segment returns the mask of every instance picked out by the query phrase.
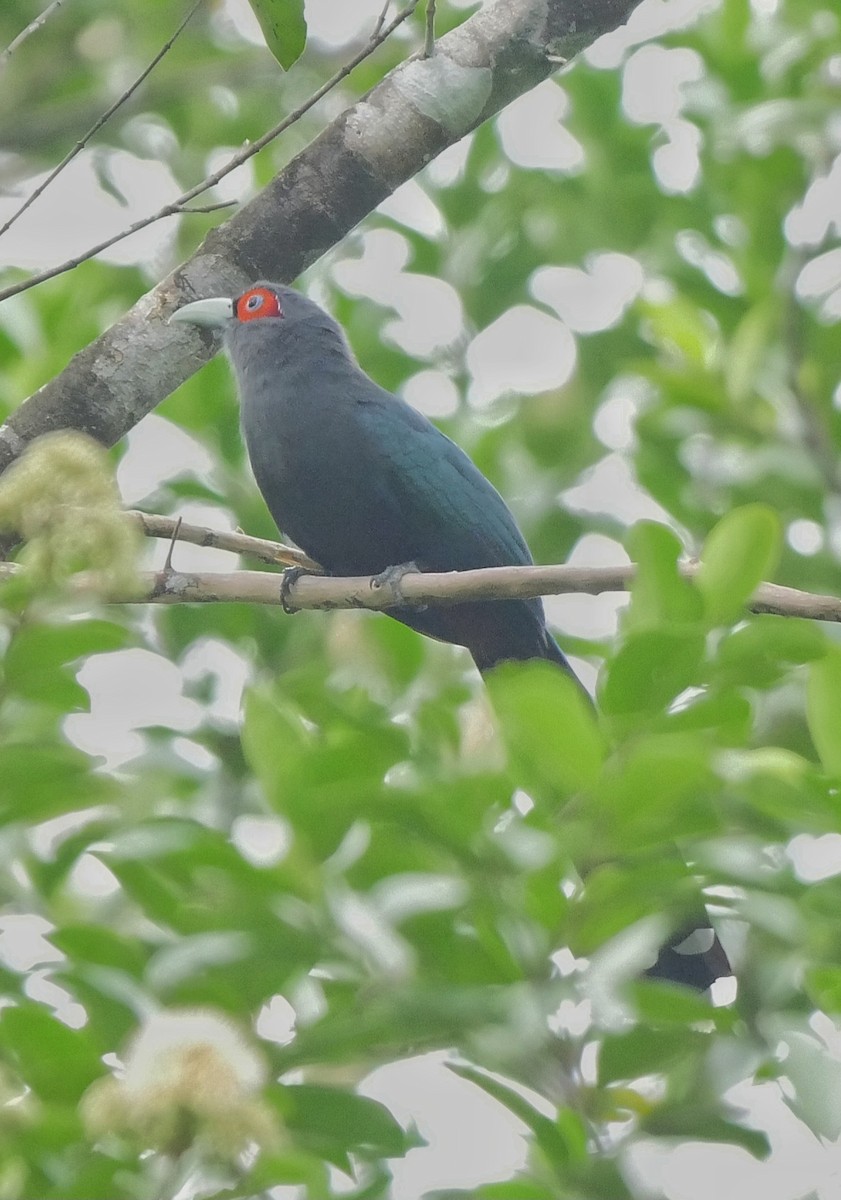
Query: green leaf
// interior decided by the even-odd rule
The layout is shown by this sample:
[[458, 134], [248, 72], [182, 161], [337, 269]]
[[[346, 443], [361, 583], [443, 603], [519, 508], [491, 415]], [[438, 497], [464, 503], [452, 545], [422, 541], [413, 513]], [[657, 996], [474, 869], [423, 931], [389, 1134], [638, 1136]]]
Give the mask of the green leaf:
[[831, 966], [816, 967], [807, 972], [806, 979], [806, 987], [809, 994], [817, 1005], [826, 1012], [835, 1013], [841, 1012], [841, 967]]
[[672, 926], [677, 927], [699, 906], [698, 887], [675, 850], [626, 862], [606, 863], [588, 871], [583, 889], [569, 906], [566, 932], [573, 950], [578, 954], [589, 955], [609, 940], [644, 917], [669, 913]]
[[284, 70], [288, 70], [300, 56], [306, 44], [307, 28], [304, 11], [304, 0], [248, 0], [259, 23], [265, 39], [267, 47]]
[[580, 1118], [570, 1111], [562, 1109], [556, 1122], [541, 1113], [521, 1094], [500, 1080], [470, 1066], [461, 1064], [447, 1063], [449, 1070], [483, 1090], [521, 1120], [531, 1131], [548, 1161], [563, 1179], [570, 1165], [583, 1163], [587, 1156], [587, 1135]]
[[715, 328], [707, 313], [686, 298], [674, 298], [664, 305], [641, 301], [640, 306], [650, 333], [654, 340], [682, 358], [688, 365], [702, 367], [708, 363], [714, 347], [715, 337]]
[[88, 696], [69, 671], [67, 665], [87, 655], [120, 649], [125, 645], [130, 635], [124, 627], [116, 623], [103, 620], [79, 620], [56, 625], [34, 622], [26, 624], [15, 633], [6, 652], [4, 663], [5, 684], [9, 690], [27, 698], [67, 711], [88, 708]]
[[680, 1137], [693, 1140], [727, 1143], [740, 1146], [759, 1159], [767, 1159], [770, 1149], [767, 1133], [745, 1127], [695, 1103], [682, 1105], [664, 1106], [655, 1110], [644, 1122], [645, 1132], [666, 1137]]
[[547, 1183], [543, 1183], [525, 1178], [516, 1178], [511, 1180], [486, 1184], [466, 1191], [452, 1191], [445, 1193], [435, 1192], [435, 1200], [488, 1200], [557, 1200], [557, 1189]]
[[716, 657], [716, 666], [721, 668], [724, 683], [739, 682], [755, 688], [767, 688], [786, 674], [792, 665], [797, 665], [820, 658], [825, 654], [828, 643], [825, 632], [815, 623], [798, 619], [761, 614], [752, 616], [744, 623], [724, 637], [719, 644]]
[[774, 511], [765, 505], [754, 504], [735, 509], [724, 516], [708, 535], [702, 554], [696, 583], [704, 598], [707, 618], [712, 625], [729, 624], [743, 615], [745, 606], [759, 584], [773, 573], [779, 558], [781, 546], [781, 535], [779, 519]]
[[591, 705], [574, 680], [551, 664], [534, 662], [525, 664], [503, 664], [488, 675], [487, 686], [507, 744], [526, 787], [547, 788], [567, 796], [587, 787], [597, 778], [604, 756], [604, 743]]
[[407, 732], [358, 688], [336, 695], [324, 688], [323, 681], [309, 673], [296, 677], [285, 675], [282, 688], [253, 688], [246, 697], [243, 743], [246, 758], [263, 786], [268, 802], [288, 819], [318, 855], [330, 855], [360, 816], [392, 810], [397, 813], [406, 800], [406, 793], [387, 790], [383, 782], [389, 770], [408, 753]]
[[831, 646], [823, 658], [813, 663], [810, 668], [807, 692], [807, 720], [814, 745], [826, 770], [834, 775], [841, 775], [841, 648]]
[[638, 567], [631, 589], [631, 603], [624, 619], [624, 628], [638, 628], [696, 621], [701, 617], [703, 605], [697, 591], [690, 582], [682, 577], [677, 566], [682, 550], [681, 542], [670, 528], [664, 525], [650, 521], [639, 521], [630, 531], [627, 541], [628, 553]]
[[272, 803], [279, 805], [288, 790], [288, 778], [302, 752], [313, 739], [299, 715], [288, 708], [282, 708], [264, 688], [250, 688], [245, 695], [241, 738], [245, 757]]
[[[609, 1033], [603, 1038], [598, 1057], [598, 1077], [601, 1085], [666, 1071], [673, 1066], [695, 1061], [709, 1046], [709, 1035], [687, 1027], [660, 1027], [655, 1030], [639, 1024], [629, 1031], [621, 1033]], [[673, 991], [658, 983], [657, 990], [666, 992], [667, 997], [671, 997]]]
[[54, 945], [76, 963], [81, 962], [118, 969], [134, 976], [141, 976], [147, 956], [138, 941], [130, 939], [106, 927], [86, 924], [66, 924], [52, 933], [50, 939]]
[[[262, 1150], [252, 1167], [238, 1179], [239, 1195], [256, 1195], [283, 1186], [304, 1185], [307, 1194], [314, 1196], [329, 1196], [332, 1189], [329, 1184], [327, 1163], [319, 1157], [290, 1147], [273, 1151]], [[212, 1196], [208, 1196], [205, 1200], [230, 1200], [231, 1192], [230, 1187], [226, 1186]]]
[[50, 1103], [76, 1103], [85, 1089], [102, 1071], [102, 1064], [88, 1029], [71, 1030], [38, 1004], [27, 1003], [4, 1009], [0, 1017], [0, 1046], [26, 1082], [41, 1099]]
[[349, 1153], [366, 1158], [387, 1157], [401, 1157], [414, 1147], [425, 1144], [414, 1134], [407, 1133], [382, 1103], [339, 1088], [308, 1084], [295, 1084], [272, 1090], [272, 1096], [288, 1129], [306, 1146], [321, 1153], [331, 1161], [345, 1163]]
[[778, 1073], [788, 1077], [796, 1095], [786, 1097], [787, 1104], [808, 1126], [814, 1134], [834, 1141], [841, 1133], [841, 1064], [835, 1056], [827, 1050], [825, 1042], [813, 1032], [805, 1019], [793, 1014], [784, 1014], [780, 1009], [768, 1015], [768, 1034], [785, 1049]]
[[13, 743], [0, 746], [0, 820], [21, 820], [34, 821], [79, 807], [90, 807], [112, 797], [113, 781], [90, 771], [91, 759], [70, 745], [42, 743]]
[[675, 733], [664, 735], [651, 735], [627, 744], [606, 767], [595, 794], [596, 810], [604, 824], [602, 851], [612, 844], [617, 854], [661, 846], [676, 838], [689, 838], [713, 832], [719, 827], [713, 799], [720, 787], [709, 764], [709, 752], [703, 740], [688, 734]]
[[729, 342], [725, 365], [725, 381], [728, 393], [736, 404], [741, 404], [755, 390], [757, 382], [761, 375], [761, 364], [768, 352], [768, 344], [771, 339], [778, 316], [774, 306], [764, 300], [749, 310], [738, 324]]
[[741, 693], [732, 690], [717, 692], [709, 691], [691, 698], [688, 703], [668, 715], [667, 726], [671, 732], [681, 732], [707, 730], [715, 731], [718, 741], [725, 745], [743, 745], [748, 738], [753, 714], [750, 702]]
[[655, 982], [641, 978], [630, 985], [630, 991], [633, 996], [639, 1017], [650, 1026], [690, 1026], [699, 1022], [713, 1022], [718, 1029], [730, 1029], [738, 1018], [731, 1009], [711, 1006], [707, 997], [684, 987], [659, 981]]
[[662, 628], [634, 632], [627, 638], [610, 664], [599, 692], [600, 703], [605, 713], [623, 715], [661, 711], [688, 687], [698, 683], [705, 645], [703, 634], [691, 628], [679, 629]]

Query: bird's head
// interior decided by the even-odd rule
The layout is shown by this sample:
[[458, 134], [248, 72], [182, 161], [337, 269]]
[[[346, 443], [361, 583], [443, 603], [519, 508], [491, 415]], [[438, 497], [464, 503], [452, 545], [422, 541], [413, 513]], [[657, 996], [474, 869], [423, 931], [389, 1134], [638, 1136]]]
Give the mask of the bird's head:
[[176, 310], [170, 318], [171, 322], [192, 324], [221, 331], [228, 350], [235, 362], [239, 354], [270, 343], [277, 349], [283, 348], [285, 358], [294, 355], [296, 346], [308, 345], [313, 337], [321, 343], [336, 341], [346, 353], [344, 336], [335, 321], [314, 302], [288, 286], [258, 280], [235, 298], [214, 297], [189, 303]]
[[238, 326], [258, 320], [283, 320], [286, 316], [287, 294], [294, 294], [291, 288], [285, 288], [277, 283], [254, 283], [247, 291], [231, 299], [227, 296], [212, 296], [207, 300], [197, 300], [176, 309], [169, 322], [201, 325], [206, 329], [217, 329], [228, 335]]
[[277, 323], [291, 317], [293, 321], [302, 317], [308, 309], [319, 311], [313, 304], [294, 290], [283, 285], [259, 281], [237, 297], [213, 297], [189, 303], [176, 310], [170, 318], [170, 322], [195, 324], [202, 327], [215, 328], [228, 335], [236, 328], [259, 322]]

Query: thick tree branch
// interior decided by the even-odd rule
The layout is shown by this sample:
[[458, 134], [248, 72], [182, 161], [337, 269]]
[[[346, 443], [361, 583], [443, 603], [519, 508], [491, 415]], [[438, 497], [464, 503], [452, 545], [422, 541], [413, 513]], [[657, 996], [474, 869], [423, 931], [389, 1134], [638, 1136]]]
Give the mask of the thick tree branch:
[[292, 281], [400, 185], [442, 151], [552, 73], [559, 57], [567, 59], [626, 19], [637, 0], [494, 0], [437, 43], [432, 58], [406, 61], [330, 125], [312, 144], [293, 159], [258, 196], [210, 234], [192, 257], [138, 303], [108, 331], [76, 355], [65, 370], [22, 404], [0, 430], [0, 472], [37, 436], [54, 429], [73, 428], [86, 432], [108, 446], [114, 443], [217, 350], [214, 338], [186, 327], [168, 328], [167, 318], [182, 302], [210, 294], [235, 294], [257, 276]]

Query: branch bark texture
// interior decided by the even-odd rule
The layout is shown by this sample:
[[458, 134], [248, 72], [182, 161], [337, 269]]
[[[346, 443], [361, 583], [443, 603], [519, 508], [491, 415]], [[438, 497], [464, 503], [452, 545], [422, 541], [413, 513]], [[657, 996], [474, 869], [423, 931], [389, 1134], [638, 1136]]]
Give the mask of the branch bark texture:
[[[597, 595], [629, 590], [637, 570], [634, 563], [616, 567], [580, 567], [565, 565], [499, 567], [451, 573], [408, 573], [399, 578], [302, 575], [282, 589], [282, 576], [274, 572], [253, 571], [213, 572], [181, 572], [176, 569], [140, 573], [138, 588], [130, 594], [107, 597], [119, 603], [204, 603], [227, 602], [285, 606], [286, 611], [353, 609], [377, 611], [405, 606], [451, 605], [478, 600], [522, 599], [561, 594]], [[745, 608], [752, 612], [841, 623], [841, 598], [811, 593], [772, 583], [761, 583]], [[72, 578], [71, 590], [82, 594], [103, 593], [103, 583], [100, 576], [82, 573]], [[11, 578], [22, 569], [17, 563], [0, 563], [0, 582]], [[679, 566], [682, 576], [692, 578], [700, 568], [698, 563], [688, 562]], [[192, 536], [184, 540], [234, 550], [234, 544], [203, 542]], [[259, 546], [245, 549], [264, 559], [266, 551]], [[288, 548], [278, 545], [278, 561]], [[260, 539], [245, 539], [271, 546]], [[243, 535], [222, 535], [234, 539]]]
[[399, 186], [441, 152], [548, 76], [557, 65], [624, 21], [638, 0], [492, 0], [470, 19], [436, 43], [434, 56], [406, 61], [331, 124], [254, 199], [208, 235], [193, 256], [144, 297], [111, 328], [75, 356], [65, 370], [23, 403], [0, 430], [0, 473], [37, 435], [68, 427], [84, 431], [106, 445], [112, 445], [219, 349], [215, 336], [184, 327], [168, 328], [170, 312], [189, 300], [213, 294], [236, 294], [259, 276], [289, 283], [341, 238]]
[[[606, 567], [576, 567], [568, 564], [489, 568], [462, 572], [405, 574], [397, 583], [364, 577], [345, 579], [321, 575], [322, 568], [293, 546], [236, 532], [215, 530], [161, 515], [129, 511], [125, 519], [138, 525], [144, 536], [225, 550], [254, 558], [274, 566], [302, 567], [313, 572], [289, 585], [282, 600], [278, 577], [251, 571], [187, 575], [173, 572], [144, 575], [143, 600], [159, 602], [224, 600], [269, 604], [285, 603], [288, 610], [307, 609], [362, 608], [379, 610], [399, 604], [453, 604], [479, 599], [524, 599], [563, 594], [599, 594], [629, 590], [637, 572], [634, 564]], [[813, 593], [765, 581], [758, 586], [748, 606], [751, 612], [841, 623], [841, 600], [837, 596]], [[683, 577], [692, 580], [701, 566], [697, 560], [687, 560], [677, 565]]]

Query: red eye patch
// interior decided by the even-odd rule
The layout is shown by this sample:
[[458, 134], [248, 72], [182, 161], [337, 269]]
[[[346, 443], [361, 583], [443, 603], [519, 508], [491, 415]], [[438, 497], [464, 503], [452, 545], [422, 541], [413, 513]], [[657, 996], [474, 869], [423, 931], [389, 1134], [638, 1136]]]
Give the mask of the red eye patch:
[[255, 287], [244, 293], [235, 303], [235, 314], [237, 319], [242, 322], [267, 317], [282, 317], [282, 313], [277, 295], [271, 289], [264, 287]]

